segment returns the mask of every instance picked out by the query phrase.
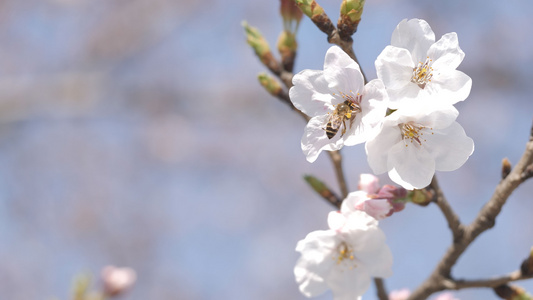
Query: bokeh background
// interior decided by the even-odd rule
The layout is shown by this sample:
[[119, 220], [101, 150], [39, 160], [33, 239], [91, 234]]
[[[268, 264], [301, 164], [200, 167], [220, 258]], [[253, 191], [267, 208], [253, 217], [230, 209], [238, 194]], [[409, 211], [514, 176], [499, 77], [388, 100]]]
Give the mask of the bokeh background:
[[[293, 247], [311, 231], [326, 228], [326, 215], [332, 208], [311, 191], [301, 177], [311, 173], [337, 188], [330, 160], [323, 153], [314, 164], [307, 163], [299, 148], [304, 122], [286, 106], [263, 91], [255, 76], [264, 70], [245, 41], [241, 20], [259, 28], [274, 48], [281, 26], [278, 1], [90, 0], [0, 0], [0, 299], [68, 299], [75, 275], [90, 272], [96, 279], [103, 265], [131, 266], [138, 272], [138, 283], [123, 299], [302, 299], [291, 272], [297, 257]], [[531, 37], [533, 1], [469, 1], [375, 0], [367, 2], [354, 47], [368, 78], [375, 78], [374, 60], [390, 40], [393, 29], [403, 18], [422, 18], [428, 21], [438, 37], [454, 30], [467, 57], [459, 68], [473, 78], [472, 95], [459, 105], [459, 121], [477, 145], [474, 154], [459, 171], [437, 174], [448, 198], [463, 222], [470, 223], [490, 196], [500, 177], [501, 158], [517, 163], [528, 137], [533, 115], [533, 42]], [[480, 237], [463, 255], [452, 273], [459, 278], [483, 278], [515, 271], [533, 244], [533, 182], [527, 182], [515, 192], [497, 220], [497, 226]], [[381, 223], [395, 258], [393, 277], [386, 280], [387, 289], [415, 288], [431, 271], [452, 240], [443, 217], [435, 206], [422, 207], [411, 206]], [[305, 18], [298, 34], [300, 49], [295, 69], [321, 69], [328, 45], [324, 34]], [[354, 190], [360, 173], [370, 172], [362, 145], [343, 149], [349, 185]], [[460, 299], [496, 299], [490, 289], [457, 291]], [[340, 0], [318, 1], [336, 23]], [[532, 280], [518, 283], [533, 292]], [[363, 298], [375, 299], [373, 287]], [[330, 293], [316, 299], [331, 299]], [[391, 183], [384, 175], [381, 183]]]

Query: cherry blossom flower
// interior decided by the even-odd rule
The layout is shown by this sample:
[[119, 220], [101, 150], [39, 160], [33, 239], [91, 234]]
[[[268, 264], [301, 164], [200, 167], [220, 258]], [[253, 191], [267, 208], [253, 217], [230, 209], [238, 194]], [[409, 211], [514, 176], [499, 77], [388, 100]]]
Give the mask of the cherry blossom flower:
[[329, 230], [315, 231], [308, 234], [305, 239], [298, 242], [296, 249], [301, 255], [294, 269], [294, 273], [301, 292], [308, 297], [317, 296], [331, 288], [335, 300], [359, 299], [362, 294], [367, 290], [370, 285], [372, 277], [388, 277], [392, 275], [392, 255], [389, 248], [385, 243], [385, 235], [378, 227], [378, 221], [362, 211], [356, 211], [346, 216], [338, 212], [331, 212], [328, 217]]
[[378, 78], [382, 80], [390, 97], [389, 107], [395, 109], [400, 108], [403, 103], [417, 99], [427, 101], [436, 101], [452, 105], [467, 98], [470, 92], [472, 83], [470, 77], [456, 69], [462, 61], [465, 55], [459, 46], [456, 32], [445, 34], [435, 43], [435, 35], [427, 22], [419, 19], [404, 20], [399, 23], [392, 35], [391, 45], [386, 47], [378, 57], [375, 63]]
[[366, 143], [366, 150], [368, 162], [375, 174], [379, 174], [387, 172], [392, 180], [406, 189], [420, 189], [428, 186], [436, 170], [441, 171], [453, 171], [462, 166], [473, 152], [474, 148], [473, 140], [466, 135], [463, 128], [455, 121], [459, 112], [451, 105], [437, 107], [432, 104], [419, 105], [410, 105], [399, 109], [386, 117], [381, 132], [373, 139]]
[[309, 162], [314, 162], [322, 150], [338, 150], [345, 145], [350, 146], [366, 142], [370, 138], [375, 135], [386, 113], [388, 98], [385, 88], [380, 80], [374, 79], [364, 86], [364, 80], [358, 64], [353, 60], [340, 48], [333, 45], [326, 53], [324, 65], [324, 70], [304, 70], [293, 77], [294, 86], [289, 90], [290, 98], [295, 107], [311, 117], [305, 129], [301, 142], [301, 147]]

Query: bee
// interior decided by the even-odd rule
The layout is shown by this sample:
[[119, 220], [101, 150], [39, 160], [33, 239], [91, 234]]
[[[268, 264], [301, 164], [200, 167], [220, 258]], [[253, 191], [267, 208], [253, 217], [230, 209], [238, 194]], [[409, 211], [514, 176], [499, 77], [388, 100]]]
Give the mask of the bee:
[[341, 137], [344, 135], [347, 129], [346, 120], [349, 120], [350, 129], [355, 119], [357, 113], [361, 111], [360, 107], [355, 103], [351, 101], [347, 100], [342, 103], [337, 104], [333, 113], [329, 116], [328, 121], [325, 128], [323, 128], [326, 132], [328, 139], [332, 139], [338, 132], [342, 125]]

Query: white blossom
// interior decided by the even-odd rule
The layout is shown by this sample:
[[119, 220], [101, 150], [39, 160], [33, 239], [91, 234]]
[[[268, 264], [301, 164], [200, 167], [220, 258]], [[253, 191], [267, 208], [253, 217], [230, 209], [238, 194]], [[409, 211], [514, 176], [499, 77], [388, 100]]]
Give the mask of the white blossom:
[[406, 189], [420, 189], [428, 186], [436, 170], [441, 171], [453, 171], [462, 166], [473, 152], [474, 148], [473, 140], [467, 136], [460, 124], [455, 121], [459, 113], [451, 104], [437, 107], [432, 104], [423, 105], [419, 104], [402, 107], [386, 117], [381, 132], [373, 139], [366, 143], [366, 150], [368, 162], [375, 174], [381, 174], [387, 172], [392, 180]]
[[375, 63], [378, 78], [382, 80], [390, 97], [389, 107], [395, 109], [400, 108], [403, 103], [418, 100], [441, 102], [452, 105], [467, 98], [470, 92], [472, 83], [470, 77], [456, 69], [462, 61], [465, 55], [459, 46], [456, 32], [445, 34], [435, 43], [435, 35], [427, 22], [419, 19], [404, 20], [399, 23], [392, 35], [391, 45], [386, 47], [378, 57]]
[[338, 212], [331, 212], [328, 217], [329, 230], [316, 231], [309, 233], [305, 239], [298, 242], [296, 249], [301, 255], [294, 269], [294, 273], [301, 292], [308, 297], [319, 295], [331, 288], [335, 300], [349, 300], [358, 299], [368, 289], [372, 277], [387, 277], [392, 275], [392, 255], [389, 248], [385, 243], [385, 235], [378, 227], [378, 221], [362, 211], [355, 211], [349, 215], [345, 215]]
[[305, 129], [301, 142], [301, 147], [309, 162], [314, 162], [322, 150], [338, 150], [345, 145], [349, 146], [363, 143], [375, 135], [385, 115], [388, 97], [385, 88], [380, 80], [374, 79], [364, 86], [364, 80], [358, 64], [353, 60], [340, 48], [333, 45], [326, 53], [324, 65], [324, 70], [304, 70], [294, 76], [293, 81], [294, 86], [289, 90], [290, 98], [295, 107], [311, 117]]

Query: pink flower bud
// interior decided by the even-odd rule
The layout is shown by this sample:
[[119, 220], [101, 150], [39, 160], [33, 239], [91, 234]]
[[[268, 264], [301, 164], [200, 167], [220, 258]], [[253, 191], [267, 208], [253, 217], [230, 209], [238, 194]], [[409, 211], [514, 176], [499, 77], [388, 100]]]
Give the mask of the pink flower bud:
[[133, 285], [136, 280], [136, 273], [133, 269], [129, 268], [118, 268], [114, 266], [107, 266], [102, 269], [101, 275], [101, 279], [103, 283], [104, 287], [104, 291], [106, 295], [111, 296], [116, 296], [123, 293]]

